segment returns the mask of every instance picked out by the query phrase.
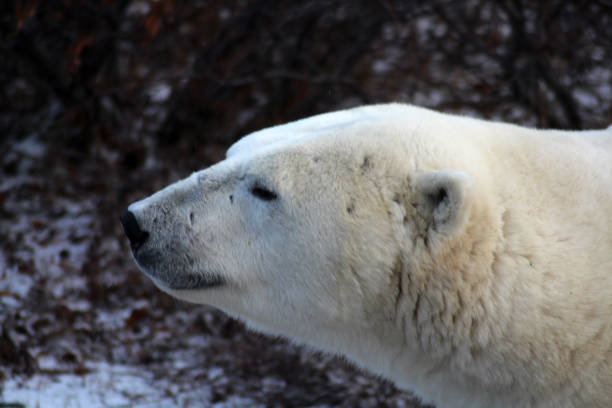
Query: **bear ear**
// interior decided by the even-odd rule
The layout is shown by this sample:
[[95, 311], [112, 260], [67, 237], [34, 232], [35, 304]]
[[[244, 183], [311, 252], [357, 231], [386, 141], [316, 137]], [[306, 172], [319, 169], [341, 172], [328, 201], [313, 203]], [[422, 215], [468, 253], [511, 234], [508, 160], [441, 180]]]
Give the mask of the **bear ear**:
[[469, 218], [471, 206], [472, 188], [472, 179], [468, 174], [462, 171], [447, 169], [420, 174], [415, 180], [416, 194], [416, 207], [420, 225], [430, 239], [436, 236], [442, 238], [451, 237], [462, 231]]

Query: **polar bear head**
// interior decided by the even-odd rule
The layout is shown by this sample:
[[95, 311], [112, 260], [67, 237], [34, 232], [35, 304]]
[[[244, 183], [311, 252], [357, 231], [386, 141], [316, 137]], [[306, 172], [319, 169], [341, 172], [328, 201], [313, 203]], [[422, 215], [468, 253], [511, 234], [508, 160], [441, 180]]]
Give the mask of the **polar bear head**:
[[[472, 176], [456, 157], [469, 154], [446, 140], [453, 127], [436, 131], [441, 124], [431, 111], [398, 105], [381, 105], [329, 113], [250, 134], [230, 147], [226, 159], [129, 206], [121, 218], [137, 263], [159, 288], [180, 299], [213, 305], [261, 330], [284, 335], [330, 350], [359, 355], [385, 342], [405, 343], [405, 333], [419, 328], [411, 327], [416, 304], [419, 314], [442, 299], [433, 292], [424, 302], [422, 290], [439, 290], [453, 284], [455, 271], [429, 276], [438, 261], [443, 265], [445, 254], [462, 244], [469, 246], [468, 234], [479, 203], [473, 199], [476, 187]], [[372, 339], [363, 333], [376, 333]]]

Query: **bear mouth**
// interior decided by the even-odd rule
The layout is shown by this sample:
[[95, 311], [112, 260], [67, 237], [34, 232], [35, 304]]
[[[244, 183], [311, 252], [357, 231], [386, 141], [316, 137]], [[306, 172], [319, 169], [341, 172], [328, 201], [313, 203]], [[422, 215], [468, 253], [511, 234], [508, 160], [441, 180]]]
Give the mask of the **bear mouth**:
[[207, 289], [216, 288], [224, 285], [225, 281], [218, 275], [180, 275], [170, 281], [171, 282], [165, 281], [164, 283], [168, 289], [177, 290], [184, 290]]
[[159, 263], [154, 261], [157, 257], [146, 251], [141, 251], [137, 254], [133, 253], [134, 258], [140, 270], [158, 286], [168, 289], [175, 290], [185, 290], [208, 289], [219, 287], [225, 285], [227, 281], [219, 275], [213, 273], [191, 272], [180, 272], [175, 270], [178, 268], [167, 268], [161, 267]]
[[180, 274], [158, 273], [141, 268], [144, 274], [152, 280], [158, 286], [172, 290], [192, 290], [217, 288], [225, 285], [226, 283], [224, 279], [218, 275], [212, 274]]

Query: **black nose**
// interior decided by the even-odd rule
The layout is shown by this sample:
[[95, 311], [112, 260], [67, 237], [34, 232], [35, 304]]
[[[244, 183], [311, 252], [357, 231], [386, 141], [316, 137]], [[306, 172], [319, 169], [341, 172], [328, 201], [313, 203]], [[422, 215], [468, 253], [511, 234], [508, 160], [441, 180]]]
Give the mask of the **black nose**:
[[148, 231], [142, 231], [133, 213], [127, 210], [121, 214], [120, 219], [123, 228], [126, 235], [130, 241], [131, 247], [135, 253], [146, 241], [149, 235]]

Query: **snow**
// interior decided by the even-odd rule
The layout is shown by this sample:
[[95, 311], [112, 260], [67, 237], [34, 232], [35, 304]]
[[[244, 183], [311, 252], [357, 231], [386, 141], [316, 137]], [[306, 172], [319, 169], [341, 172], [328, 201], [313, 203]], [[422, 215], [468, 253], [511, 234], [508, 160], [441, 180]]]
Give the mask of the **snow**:
[[151, 4], [147, 1], [132, 1], [128, 6], [126, 10], [126, 15], [131, 16], [144, 16], [149, 14], [151, 10]]
[[172, 88], [168, 84], [164, 82], [160, 82], [152, 86], [149, 90], [149, 96], [151, 101], [155, 103], [161, 103], [167, 101], [170, 96], [172, 92]]
[[33, 283], [32, 278], [27, 275], [18, 272], [16, 267], [9, 267], [8, 268], [4, 253], [0, 252], [0, 292], [4, 294], [0, 299], [4, 300], [6, 295], [9, 295], [21, 298], [25, 297], [29, 291]]
[[[124, 406], [135, 407], [185, 407], [195, 403], [202, 404], [211, 399], [211, 391], [209, 387], [202, 387], [191, 390], [174, 388], [176, 392], [167, 392], [166, 385], [163, 380], [155, 379], [152, 373], [144, 372], [138, 368], [120, 365], [113, 365], [102, 362], [98, 362], [89, 365], [87, 369], [91, 371], [85, 375], [65, 374], [56, 375], [52, 378], [42, 375], [36, 375], [24, 381], [17, 379], [8, 380], [4, 385], [2, 399], [7, 402], [23, 404], [28, 407], [103, 408]], [[229, 407], [233, 406], [231, 400], [227, 400], [224, 405], [211, 405]], [[241, 403], [248, 405], [252, 401], [241, 399]]]
[[[166, 381], [150, 372], [134, 367], [102, 362], [88, 363], [85, 375], [69, 374], [60, 374], [52, 377], [45, 375], [36, 375], [24, 380], [18, 378], [6, 381], [0, 396], [5, 403], [22, 404], [27, 407], [101, 408], [118, 407], [133, 407], [137, 408], [154, 407], [179, 408], [195, 406], [205, 406], [215, 408], [254, 407], [265, 407], [251, 399], [237, 396], [229, 396], [225, 401], [213, 402], [214, 398], [211, 385], [202, 385], [201, 383], [194, 387], [189, 384], [179, 384]], [[276, 388], [284, 386], [284, 381], [270, 378], [263, 378], [262, 385], [268, 388]], [[217, 381], [225, 375], [223, 369], [213, 367], [208, 370], [208, 378]], [[50, 370], [57, 365], [50, 359], [47, 363], [42, 361], [44, 368]]]
[[146, 300], [142, 299], [133, 302], [128, 309], [122, 309], [109, 311], [101, 310], [96, 311], [95, 324], [107, 330], [119, 330], [124, 326], [125, 322], [130, 316], [133, 310], [146, 308], [150, 305]]
[[31, 158], [39, 158], [43, 156], [46, 151], [46, 146], [41, 142], [31, 137], [24, 140], [15, 144], [14, 151], [18, 152]]

